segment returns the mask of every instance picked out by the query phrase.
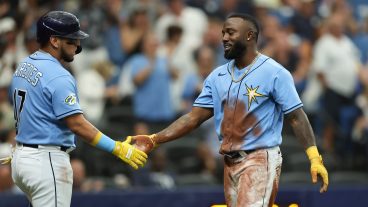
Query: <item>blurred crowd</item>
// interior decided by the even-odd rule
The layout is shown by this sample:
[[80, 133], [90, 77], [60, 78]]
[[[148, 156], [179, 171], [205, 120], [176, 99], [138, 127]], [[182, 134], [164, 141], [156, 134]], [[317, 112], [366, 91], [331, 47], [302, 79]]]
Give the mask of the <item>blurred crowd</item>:
[[[203, 80], [216, 67], [227, 62], [223, 55], [221, 30], [225, 17], [232, 12], [244, 12], [255, 16], [262, 27], [258, 43], [260, 52], [275, 59], [292, 73], [297, 88], [314, 129], [321, 151], [334, 161], [329, 162], [329, 170], [344, 170], [367, 171], [368, 161], [368, 1], [362, 0], [104, 0], [0, 0], [0, 159], [11, 153], [9, 146], [14, 143], [15, 134], [12, 107], [8, 100], [8, 89], [13, 71], [20, 60], [38, 49], [36, 38], [36, 20], [49, 10], [64, 10], [75, 14], [80, 20], [81, 29], [89, 34], [90, 38], [82, 41], [83, 50], [67, 67], [77, 80], [81, 105], [86, 117], [107, 134], [117, 139], [134, 134], [149, 134], [161, 129], [180, 115], [188, 111], [201, 89]], [[179, 141], [162, 146], [153, 152], [146, 167], [139, 171], [133, 171], [111, 156], [97, 150], [78, 140], [78, 147], [71, 155], [75, 190], [86, 191], [99, 191], [106, 188], [151, 187], [172, 189], [179, 185], [202, 183], [208, 185], [221, 183], [221, 158], [218, 153], [219, 144], [210, 119], [196, 132]], [[0, 166], [0, 191], [19, 192], [11, 182], [9, 166]], [[285, 134], [290, 134], [286, 128]]]

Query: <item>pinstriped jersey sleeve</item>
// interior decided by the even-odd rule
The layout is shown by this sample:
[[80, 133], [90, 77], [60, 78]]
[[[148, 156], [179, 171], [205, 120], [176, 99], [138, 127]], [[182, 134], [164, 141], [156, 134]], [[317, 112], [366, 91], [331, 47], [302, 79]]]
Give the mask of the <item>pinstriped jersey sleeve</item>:
[[273, 97], [277, 104], [279, 104], [284, 114], [290, 113], [291, 112], [298, 108], [302, 107], [303, 105], [296, 90], [293, 79], [290, 73], [290, 72], [283, 68], [277, 72], [275, 78], [274, 77], [273, 93]]
[[214, 88], [213, 89], [213, 84], [211, 80], [211, 75], [210, 75], [205, 79], [204, 84], [202, 90], [200, 94], [195, 101], [193, 105], [193, 106], [197, 107], [208, 108], [213, 108], [214, 106], [212, 93]]

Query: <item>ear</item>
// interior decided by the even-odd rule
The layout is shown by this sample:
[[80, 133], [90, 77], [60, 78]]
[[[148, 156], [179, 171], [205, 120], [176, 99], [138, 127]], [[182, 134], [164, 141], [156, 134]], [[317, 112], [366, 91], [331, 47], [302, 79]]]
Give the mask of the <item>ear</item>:
[[58, 49], [60, 46], [60, 39], [52, 36], [51, 35], [50, 40], [51, 46], [56, 49]]
[[255, 38], [255, 35], [253, 31], [249, 31], [247, 34], [247, 37], [246, 37], [248, 41], [252, 39], [254, 36]]

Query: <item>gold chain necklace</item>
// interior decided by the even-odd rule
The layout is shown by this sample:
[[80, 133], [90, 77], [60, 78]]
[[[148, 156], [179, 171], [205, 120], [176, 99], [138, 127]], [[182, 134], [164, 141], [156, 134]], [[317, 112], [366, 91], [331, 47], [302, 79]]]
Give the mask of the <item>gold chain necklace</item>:
[[231, 75], [232, 81], [236, 83], [241, 81], [247, 74], [250, 70], [259, 57], [260, 55], [260, 54], [258, 51], [256, 56], [246, 70], [238, 80], [235, 80], [234, 74], [235, 70], [234, 72], [235, 64], [235, 60], [232, 67], [232, 71]]

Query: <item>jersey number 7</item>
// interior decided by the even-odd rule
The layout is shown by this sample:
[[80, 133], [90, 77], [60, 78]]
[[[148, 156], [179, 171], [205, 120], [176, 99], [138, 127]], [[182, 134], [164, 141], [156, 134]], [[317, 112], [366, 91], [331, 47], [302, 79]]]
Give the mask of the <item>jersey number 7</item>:
[[16, 122], [15, 125], [16, 130], [16, 134], [18, 134], [18, 128], [20, 120], [20, 113], [22, 112], [24, 104], [24, 102], [26, 98], [26, 94], [27, 92], [23, 90], [19, 89], [15, 89], [13, 94], [14, 112], [14, 118]]

